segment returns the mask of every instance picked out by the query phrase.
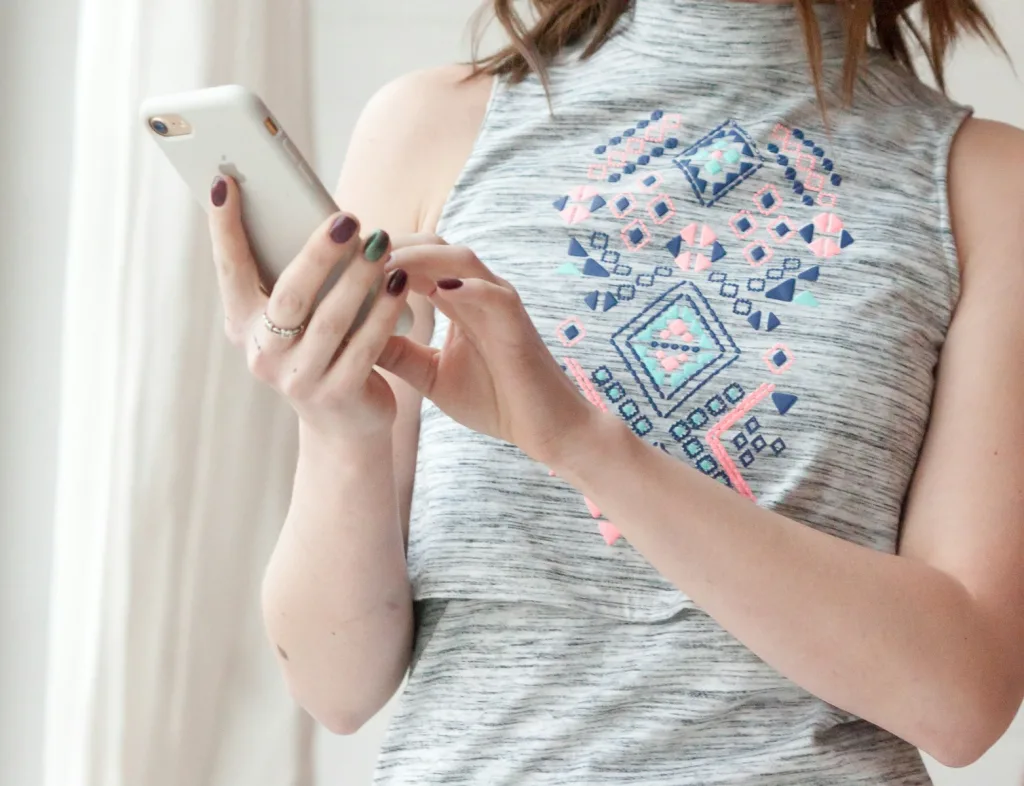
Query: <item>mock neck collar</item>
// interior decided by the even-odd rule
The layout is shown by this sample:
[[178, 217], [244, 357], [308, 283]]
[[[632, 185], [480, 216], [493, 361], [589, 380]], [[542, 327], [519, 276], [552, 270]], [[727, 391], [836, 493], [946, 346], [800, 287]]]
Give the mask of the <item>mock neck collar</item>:
[[[624, 18], [618, 38], [622, 44], [635, 51], [692, 65], [756, 65], [766, 68], [776, 65], [807, 63], [806, 44], [795, 5], [746, 2], [738, 0], [634, 0], [633, 10]], [[842, 8], [833, 4], [819, 4], [814, 7], [822, 36], [822, 50], [825, 61], [843, 60], [845, 52], [845, 32]]]

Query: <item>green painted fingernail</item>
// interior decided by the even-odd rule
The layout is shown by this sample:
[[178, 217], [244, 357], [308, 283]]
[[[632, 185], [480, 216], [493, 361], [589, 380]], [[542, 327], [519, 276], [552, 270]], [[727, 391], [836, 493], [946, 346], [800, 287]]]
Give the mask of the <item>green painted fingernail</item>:
[[364, 249], [364, 256], [368, 261], [373, 262], [379, 261], [384, 255], [389, 247], [390, 241], [389, 235], [384, 230], [376, 230], [367, 240]]

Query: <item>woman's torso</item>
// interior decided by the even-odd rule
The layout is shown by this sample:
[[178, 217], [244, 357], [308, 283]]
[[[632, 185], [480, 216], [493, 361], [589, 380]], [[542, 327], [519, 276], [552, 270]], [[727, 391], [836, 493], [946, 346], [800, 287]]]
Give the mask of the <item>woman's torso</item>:
[[[895, 551], [902, 505], [928, 420], [934, 368], [959, 287], [943, 183], [949, 144], [964, 115], [877, 55], [861, 79], [855, 110], [832, 110], [826, 131], [788, 8], [744, 7], [740, 25], [719, 5], [676, 0], [641, 0], [637, 19], [586, 63], [560, 62], [552, 72], [553, 119], [538, 80], [496, 89], [475, 147], [445, 209], [438, 231], [450, 242], [469, 245], [489, 267], [516, 286], [541, 335], [591, 402], [628, 420], [637, 434], [765, 507], [872, 549]], [[762, 664], [652, 569], [624, 540], [605, 543], [599, 510], [515, 448], [465, 430], [424, 402], [408, 562], [421, 623], [415, 667], [378, 771], [380, 783], [763, 783], [771, 771], [780, 783], [926, 783], [920, 760], [909, 746], [818, 701]], [[839, 18], [824, 11], [828, 84], [838, 80]], [[440, 344], [447, 324], [440, 315], [433, 340]]]

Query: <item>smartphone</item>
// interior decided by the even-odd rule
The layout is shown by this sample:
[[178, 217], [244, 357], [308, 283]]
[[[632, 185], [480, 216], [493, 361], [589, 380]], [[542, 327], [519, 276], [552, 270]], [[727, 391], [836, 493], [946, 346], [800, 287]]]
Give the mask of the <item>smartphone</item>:
[[[287, 265], [301, 251], [314, 231], [340, 209], [281, 125], [258, 96], [243, 86], [228, 85], [153, 98], [144, 101], [140, 115], [145, 127], [205, 210], [211, 209], [209, 193], [213, 180], [219, 173], [233, 177], [240, 187], [243, 221], [265, 290], [269, 292]], [[353, 324], [353, 331], [364, 319], [381, 284], [380, 279], [369, 293]], [[395, 335], [404, 335], [412, 327], [413, 315], [407, 304], [396, 326]], [[332, 272], [321, 291], [318, 300], [336, 283], [345, 268], [340, 263]]]

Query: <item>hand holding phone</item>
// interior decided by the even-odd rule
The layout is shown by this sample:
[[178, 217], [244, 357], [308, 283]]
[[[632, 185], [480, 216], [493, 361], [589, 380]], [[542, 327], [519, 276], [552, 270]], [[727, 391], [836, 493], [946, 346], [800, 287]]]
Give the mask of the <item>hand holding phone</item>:
[[260, 100], [243, 88], [225, 87], [147, 101], [141, 110], [145, 124], [208, 214], [228, 336], [237, 345], [245, 348], [251, 373], [287, 396], [305, 423], [320, 432], [349, 438], [357, 433], [378, 434], [390, 427], [396, 408], [393, 392], [373, 366], [411, 326], [413, 316], [406, 302], [407, 279], [403, 270], [384, 275], [383, 267], [390, 254], [390, 237], [381, 230], [362, 238], [357, 217], [341, 212]]
[[[241, 86], [230, 85], [148, 99], [141, 108], [141, 116], [151, 135], [202, 206], [209, 212], [209, 185], [217, 174], [230, 176], [240, 187], [242, 219], [263, 286], [268, 293], [317, 228], [340, 209], [278, 121], [258, 96]], [[346, 267], [343, 259], [331, 271], [317, 300], [338, 282]], [[404, 334], [412, 325], [412, 312], [405, 308], [396, 326], [396, 334]], [[352, 327], [359, 328], [376, 288], [370, 290], [366, 303]]]
[[[261, 291], [256, 264], [247, 242], [241, 219], [241, 194], [234, 181], [227, 177], [217, 180], [209, 191], [209, 219], [216, 267], [226, 315], [226, 331], [232, 343], [245, 349], [251, 373], [286, 396], [306, 425], [327, 438], [377, 437], [390, 429], [396, 413], [396, 401], [389, 385], [373, 366], [390, 352], [399, 352], [404, 338], [392, 336], [406, 304], [408, 278], [404, 271], [396, 270], [381, 280], [382, 267], [390, 254], [390, 238], [381, 231], [361, 240], [356, 218], [344, 213], [331, 217], [315, 230], [295, 259], [286, 267], [269, 297]], [[346, 270], [339, 286], [328, 288], [310, 317], [310, 310], [335, 260], [342, 261]], [[365, 306], [367, 292], [383, 279], [383, 287]], [[362, 325], [353, 332], [352, 325], [361, 313]]]

